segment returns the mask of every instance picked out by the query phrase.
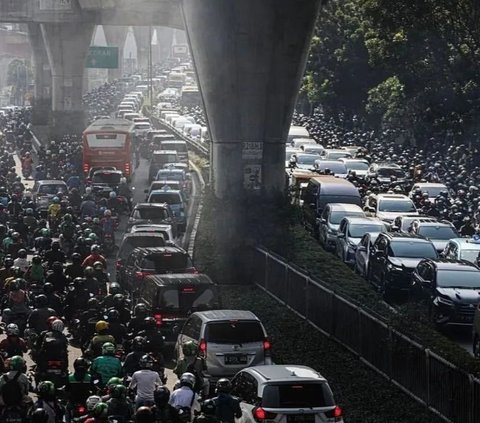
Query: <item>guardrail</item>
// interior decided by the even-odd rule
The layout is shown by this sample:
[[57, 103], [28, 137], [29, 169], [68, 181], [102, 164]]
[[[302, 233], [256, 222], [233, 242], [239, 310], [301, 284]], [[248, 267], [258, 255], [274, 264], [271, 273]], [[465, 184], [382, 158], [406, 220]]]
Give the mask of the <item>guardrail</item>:
[[363, 362], [400, 388], [409, 395], [448, 422], [476, 423], [480, 422], [480, 380], [449, 362], [393, 328], [383, 321], [333, 291], [320, 281], [312, 279], [307, 272], [290, 265], [281, 257], [263, 248], [258, 248], [253, 251], [253, 279], [258, 286], [325, 335], [335, 340], [360, 358]]

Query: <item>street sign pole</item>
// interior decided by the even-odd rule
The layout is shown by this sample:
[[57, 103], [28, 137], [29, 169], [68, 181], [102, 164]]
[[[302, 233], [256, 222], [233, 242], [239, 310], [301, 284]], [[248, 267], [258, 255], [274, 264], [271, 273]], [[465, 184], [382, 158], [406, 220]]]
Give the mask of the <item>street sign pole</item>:
[[153, 71], [152, 54], [152, 27], [150, 24], [149, 29], [149, 58], [148, 62], [149, 70], [148, 68], [149, 88], [149, 94], [150, 106], [151, 108], [153, 104], [152, 99], [153, 95], [152, 91], [152, 80], [153, 76], [152, 75]]

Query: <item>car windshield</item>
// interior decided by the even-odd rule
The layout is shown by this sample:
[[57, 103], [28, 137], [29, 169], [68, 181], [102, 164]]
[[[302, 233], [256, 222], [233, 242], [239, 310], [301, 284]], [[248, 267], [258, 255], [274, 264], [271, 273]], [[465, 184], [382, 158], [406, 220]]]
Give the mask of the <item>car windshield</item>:
[[394, 176], [398, 178], [404, 178], [405, 176], [404, 172], [400, 169], [392, 168], [379, 168], [377, 172], [378, 176], [383, 177], [389, 177]]
[[397, 257], [412, 258], [437, 258], [438, 256], [436, 251], [433, 245], [429, 242], [408, 241], [404, 240], [404, 241], [391, 242], [389, 249], [389, 256]]
[[304, 408], [306, 409], [320, 407], [327, 407], [335, 405], [332, 393], [329, 387], [326, 383], [304, 383], [301, 382], [293, 384], [267, 384], [264, 389], [261, 407], [270, 408]]
[[150, 204], [151, 203], [166, 203], [171, 205], [174, 204], [180, 204], [182, 203], [182, 199], [179, 193], [171, 193], [165, 192], [167, 193], [152, 193], [149, 199]]
[[347, 170], [345, 166], [342, 162], [338, 161], [339, 162], [332, 162], [324, 163], [320, 160], [315, 163], [318, 165], [318, 169], [322, 171], [326, 169], [328, 169], [335, 174], [346, 174]]
[[132, 252], [134, 248], [141, 247], [161, 247], [165, 245], [165, 239], [161, 236], [133, 236], [127, 238], [122, 244], [119, 253], [118, 252], [119, 257], [124, 258], [128, 256]]
[[239, 344], [257, 342], [263, 341], [265, 337], [261, 324], [257, 321], [241, 321], [233, 320], [235, 321], [219, 322], [212, 322], [207, 324], [205, 338], [207, 342], [226, 344]]
[[418, 231], [418, 234], [431, 239], [440, 240], [447, 240], [458, 237], [458, 233], [454, 229], [450, 227], [436, 226], [421, 226]]
[[349, 226], [349, 237], [356, 238], [361, 238], [365, 233], [370, 232], [386, 232], [386, 230], [385, 225], [381, 224], [355, 224]]
[[378, 210], [381, 212], [393, 212], [408, 213], [417, 211], [414, 205], [410, 200], [395, 200], [385, 199], [379, 201]]
[[120, 184], [120, 180], [122, 176], [121, 174], [115, 173], [103, 172], [101, 173], [95, 173], [92, 179], [92, 182], [95, 183], [118, 184]]
[[54, 195], [58, 193], [58, 192], [62, 192], [63, 193], [67, 191], [66, 187], [67, 186], [63, 185], [50, 184], [40, 185], [38, 192], [39, 194], [50, 195]]
[[330, 215], [330, 223], [333, 224], [340, 224], [341, 220], [345, 217], [362, 217], [364, 216], [364, 212], [359, 210], [360, 211], [333, 211]]
[[468, 261], [474, 263], [476, 263], [477, 257], [479, 256], [480, 250], [461, 250], [460, 254], [460, 258]]
[[169, 170], [164, 170], [166, 171], [158, 171], [156, 179], [159, 180], [172, 180], [183, 181], [184, 179], [184, 172], [173, 172]]
[[429, 197], [432, 198], [436, 197], [443, 191], [447, 191], [449, 190], [445, 187], [423, 187], [425, 188], [421, 189], [423, 193], [428, 193]]
[[182, 273], [186, 268], [191, 267], [191, 263], [187, 254], [181, 253], [161, 253], [163, 254], [158, 254], [147, 256], [143, 259], [142, 267], [145, 269], [154, 269], [156, 273], [160, 274], [170, 272]]
[[350, 162], [346, 163], [347, 170], [362, 170], [360, 171], [368, 170], [368, 164], [364, 162]]
[[298, 164], [311, 165], [313, 166], [318, 157], [317, 155], [297, 155], [297, 162]]
[[161, 207], [151, 207], [149, 208], [139, 208], [134, 211], [133, 218], [138, 219], [165, 219], [169, 218], [167, 210]]
[[213, 307], [216, 297], [213, 287], [181, 285], [183, 286], [168, 288], [159, 292], [159, 299], [158, 304], [161, 309], [174, 310], [178, 310], [186, 312], [199, 309], [210, 309]]
[[469, 271], [439, 270], [437, 274], [437, 287], [459, 288], [463, 288], [480, 289], [480, 271]]
[[351, 157], [351, 154], [347, 152], [329, 152], [327, 155], [328, 159], [335, 160], [340, 158], [344, 158]]

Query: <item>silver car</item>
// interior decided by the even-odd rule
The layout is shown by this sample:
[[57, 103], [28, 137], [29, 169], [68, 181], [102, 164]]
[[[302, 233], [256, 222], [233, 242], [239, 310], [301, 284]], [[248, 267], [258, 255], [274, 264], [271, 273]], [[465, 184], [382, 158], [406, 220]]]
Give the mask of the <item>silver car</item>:
[[186, 342], [193, 341], [198, 347], [199, 354], [205, 356], [205, 377], [210, 381], [215, 381], [223, 377], [230, 377], [246, 367], [258, 365], [272, 365], [271, 354], [271, 345], [264, 327], [258, 317], [250, 311], [236, 310], [212, 310], [192, 313], [179, 333], [175, 349], [177, 360], [183, 359], [182, 345]]
[[240, 399], [240, 405], [242, 412], [242, 417], [236, 421], [239, 423], [256, 423], [260, 422], [279, 423], [328, 423], [332, 422], [343, 423], [343, 410], [336, 404], [331, 390], [326, 379], [313, 369], [305, 366], [288, 364], [284, 365], [256, 366], [244, 369], [237, 374], [232, 381], [232, 393]]
[[354, 271], [362, 276], [367, 277], [368, 265], [370, 251], [378, 236], [380, 232], [370, 232], [363, 235], [356, 249], [355, 254], [355, 258]]

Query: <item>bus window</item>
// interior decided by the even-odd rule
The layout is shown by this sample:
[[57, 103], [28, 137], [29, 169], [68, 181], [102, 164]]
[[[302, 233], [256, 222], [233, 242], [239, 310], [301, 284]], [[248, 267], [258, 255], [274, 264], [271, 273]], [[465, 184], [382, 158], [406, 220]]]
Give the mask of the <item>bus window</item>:
[[125, 146], [126, 138], [126, 134], [107, 134], [101, 133], [99, 134], [87, 134], [86, 137], [89, 148], [122, 148]]

